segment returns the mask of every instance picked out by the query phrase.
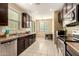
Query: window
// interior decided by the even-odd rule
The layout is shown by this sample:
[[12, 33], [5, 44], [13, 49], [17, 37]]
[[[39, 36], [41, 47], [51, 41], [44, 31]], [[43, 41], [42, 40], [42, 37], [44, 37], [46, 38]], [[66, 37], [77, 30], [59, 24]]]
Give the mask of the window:
[[35, 22], [33, 21], [32, 20], [30, 24], [31, 32], [35, 32]]
[[43, 32], [48, 32], [48, 25], [47, 21], [40, 21], [40, 31]]

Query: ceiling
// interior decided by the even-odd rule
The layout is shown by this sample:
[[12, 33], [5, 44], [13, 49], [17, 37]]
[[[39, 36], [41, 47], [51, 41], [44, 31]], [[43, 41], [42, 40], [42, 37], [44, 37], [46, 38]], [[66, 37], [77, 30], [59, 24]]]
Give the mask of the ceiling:
[[63, 5], [63, 3], [15, 3], [18, 5], [22, 8], [24, 9], [31, 15], [35, 18], [38, 19], [40, 19], [43, 18], [41, 19], [46, 18], [51, 18], [52, 16], [52, 12], [55, 10], [61, 9], [61, 8]]

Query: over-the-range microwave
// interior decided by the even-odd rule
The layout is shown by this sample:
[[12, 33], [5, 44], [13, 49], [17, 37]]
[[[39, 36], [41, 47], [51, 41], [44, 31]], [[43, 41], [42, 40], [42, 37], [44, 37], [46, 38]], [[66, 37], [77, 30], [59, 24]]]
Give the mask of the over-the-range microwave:
[[68, 13], [68, 15], [66, 15], [65, 20], [66, 21], [65, 25], [69, 27], [79, 25], [79, 5], [77, 5], [73, 7]]

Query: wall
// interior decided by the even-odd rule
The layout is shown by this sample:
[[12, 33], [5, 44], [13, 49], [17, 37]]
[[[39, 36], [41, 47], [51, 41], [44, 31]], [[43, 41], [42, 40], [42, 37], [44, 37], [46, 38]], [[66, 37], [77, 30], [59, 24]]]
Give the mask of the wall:
[[54, 43], [56, 43], [56, 31], [61, 30], [63, 29], [62, 25], [58, 22], [58, 15], [59, 11], [54, 11], [53, 15], [52, 24], [53, 22], [52, 27], [52, 31], [53, 35]]
[[44, 20], [39, 19], [41, 20], [36, 20], [35, 24], [36, 22], [36, 27], [35, 25], [36, 29], [37, 37], [44, 37], [45, 36], [45, 32], [40, 31], [40, 21], [48, 21], [45, 23], [48, 23], [48, 26], [49, 28], [47, 33], [52, 33], [52, 19], [42, 19]]
[[[8, 7], [10, 8], [8, 9], [11, 9], [19, 13], [20, 14], [19, 18], [20, 22], [20, 29], [23, 31], [27, 30], [25, 27], [24, 30], [21, 26], [21, 24], [22, 12], [25, 11], [14, 3], [9, 3]], [[0, 26], [0, 33], [1, 33], [3, 29], [7, 28], [9, 26]], [[14, 33], [19, 32], [19, 30], [15, 30], [11, 32], [13, 33], [16, 32]]]
[[13, 3], [9, 3], [9, 9], [11, 9], [15, 11], [20, 14], [19, 21], [20, 19], [20, 28], [22, 28], [21, 25], [22, 13], [24, 10], [15, 4]]
[[79, 24], [78, 26], [70, 27], [66, 27], [67, 31], [67, 34], [70, 34], [74, 31], [79, 31]]

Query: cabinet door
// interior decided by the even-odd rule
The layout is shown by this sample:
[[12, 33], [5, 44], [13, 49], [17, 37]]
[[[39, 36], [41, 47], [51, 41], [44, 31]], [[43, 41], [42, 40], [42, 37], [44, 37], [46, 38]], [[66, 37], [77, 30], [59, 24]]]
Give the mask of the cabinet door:
[[17, 46], [17, 52], [18, 56], [21, 52], [23, 52], [25, 48], [25, 42], [24, 44], [25, 41], [23, 37], [19, 38], [18, 37]]
[[0, 25], [3, 26], [8, 26], [8, 3], [0, 3]]
[[35, 42], [36, 37], [35, 34], [33, 34], [29, 36], [29, 45], [30, 45]]
[[26, 13], [22, 13], [22, 28], [27, 28], [27, 14]]
[[27, 37], [25, 37], [25, 49], [29, 47], [29, 38]]
[[30, 22], [31, 18], [30, 15], [29, 15], [26, 13], [22, 13], [22, 28], [30, 28]]

